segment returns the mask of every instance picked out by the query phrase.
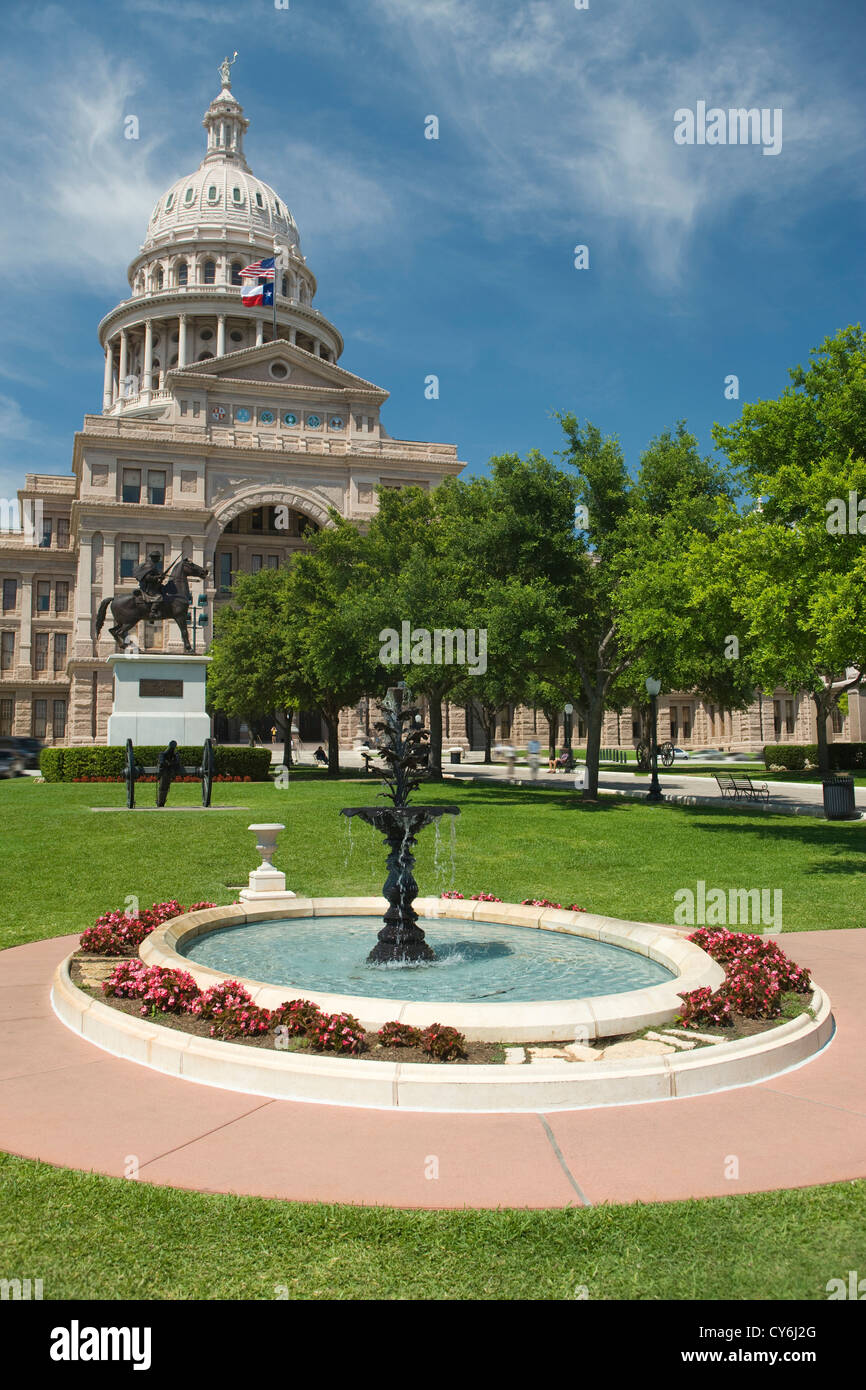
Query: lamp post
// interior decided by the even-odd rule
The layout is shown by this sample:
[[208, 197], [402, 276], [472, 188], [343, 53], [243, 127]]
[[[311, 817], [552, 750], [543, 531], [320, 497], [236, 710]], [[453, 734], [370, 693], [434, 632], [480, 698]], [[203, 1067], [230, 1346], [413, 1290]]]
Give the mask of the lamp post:
[[657, 709], [657, 699], [662, 683], [657, 679], [648, 677], [645, 682], [646, 689], [651, 701], [651, 764], [652, 772], [650, 788], [647, 798], [649, 802], [658, 802], [664, 800], [658, 777]]
[[571, 703], [564, 704], [564, 713], [565, 717], [564, 726], [564, 737], [567, 757], [569, 765], [572, 763], [572, 733], [573, 727], [572, 723], [573, 707]]
[[199, 629], [203, 630], [203, 647], [205, 642], [204, 631], [208, 626], [209, 620], [208, 598], [203, 591], [198, 597], [197, 603], [192, 611], [193, 652], [196, 652], [196, 637]]

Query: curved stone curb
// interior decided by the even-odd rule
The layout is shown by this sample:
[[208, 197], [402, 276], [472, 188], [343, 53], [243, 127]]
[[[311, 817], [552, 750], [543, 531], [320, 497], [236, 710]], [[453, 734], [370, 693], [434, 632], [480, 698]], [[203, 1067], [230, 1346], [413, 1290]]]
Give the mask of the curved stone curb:
[[374, 919], [388, 907], [383, 897], [297, 899], [288, 907], [251, 909], [244, 905], [206, 909], [174, 918], [145, 938], [138, 953], [147, 964], [186, 970], [203, 990], [227, 979], [239, 979], [259, 1007], [273, 1009], [294, 996], [309, 999], [328, 1013], [347, 1012], [357, 1017], [367, 1031], [375, 1031], [393, 1019], [423, 1028], [434, 1022], [457, 1028], [471, 1041], [545, 1042], [573, 1038], [585, 1041], [624, 1034], [670, 1022], [682, 1008], [680, 993], [706, 986], [716, 989], [724, 980], [724, 969], [677, 930], [655, 924], [633, 922], [586, 913], [464, 900], [416, 899], [419, 916], [504, 924], [576, 935], [625, 948], [661, 963], [676, 975], [674, 980], [639, 990], [574, 999], [533, 1002], [491, 1003], [415, 1002], [313, 991], [301, 986], [277, 986], [224, 973], [194, 963], [181, 953], [185, 943], [220, 926], [283, 918], [369, 914]]
[[116, 1056], [191, 1082], [270, 1098], [363, 1108], [475, 1113], [546, 1112], [638, 1103], [700, 1095], [758, 1082], [797, 1066], [819, 1051], [833, 1036], [833, 1021], [828, 998], [816, 986], [812, 1001], [815, 1018], [805, 1013], [767, 1033], [690, 1052], [618, 1062], [542, 1064], [516, 1068], [488, 1064], [457, 1068], [431, 1064], [371, 1062], [259, 1049], [199, 1037], [126, 1015], [80, 991], [71, 981], [69, 956], [56, 968], [50, 999], [58, 1019], [88, 1042]]

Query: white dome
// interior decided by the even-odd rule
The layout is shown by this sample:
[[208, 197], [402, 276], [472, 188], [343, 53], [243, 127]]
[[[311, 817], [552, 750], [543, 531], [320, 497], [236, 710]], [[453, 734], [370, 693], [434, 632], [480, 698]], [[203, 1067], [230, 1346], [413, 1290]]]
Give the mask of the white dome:
[[184, 233], [192, 240], [215, 236], [258, 243], [278, 241], [300, 257], [300, 244], [297, 226], [285, 202], [270, 186], [252, 174], [243, 155], [242, 140], [249, 123], [234, 96], [225, 86], [207, 111], [203, 123], [208, 130], [208, 150], [197, 171], [175, 181], [155, 205], [141, 250], [146, 251], [170, 237], [172, 241], [185, 240]]

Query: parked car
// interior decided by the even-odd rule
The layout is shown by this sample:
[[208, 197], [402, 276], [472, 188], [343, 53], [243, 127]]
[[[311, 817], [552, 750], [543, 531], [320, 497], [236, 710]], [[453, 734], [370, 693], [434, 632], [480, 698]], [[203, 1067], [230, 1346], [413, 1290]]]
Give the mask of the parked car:
[[43, 743], [39, 738], [5, 736], [0, 738], [0, 752], [10, 752], [18, 755], [22, 761], [22, 769], [38, 769]]
[[10, 749], [0, 748], [0, 778], [10, 778], [24, 775], [24, 759], [22, 754]]
[[675, 746], [673, 751], [674, 755], [674, 760], [688, 760], [690, 756], [688, 752], [679, 747]]

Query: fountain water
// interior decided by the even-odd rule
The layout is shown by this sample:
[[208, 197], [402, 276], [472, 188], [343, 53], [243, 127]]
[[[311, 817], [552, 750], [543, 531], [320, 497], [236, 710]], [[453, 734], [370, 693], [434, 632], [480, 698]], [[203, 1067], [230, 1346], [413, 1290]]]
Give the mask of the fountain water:
[[435, 960], [435, 954], [427, 942], [413, 906], [419, 888], [413, 873], [415, 860], [413, 850], [420, 830], [445, 815], [455, 817], [461, 813], [457, 806], [409, 806], [409, 797], [428, 775], [429, 736], [416, 709], [411, 706], [404, 707], [405, 685], [389, 688], [383, 707], [384, 720], [374, 726], [382, 733], [383, 745], [379, 753], [387, 765], [382, 777], [387, 789], [381, 795], [391, 799], [391, 806], [343, 808], [341, 814], [351, 818], [357, 816], [384, 834], [389, 850], [387, 861], [388, 876], [382, 891], [388, 902], [377, 944], [367, 958], [369, 963], [412, 963]]

